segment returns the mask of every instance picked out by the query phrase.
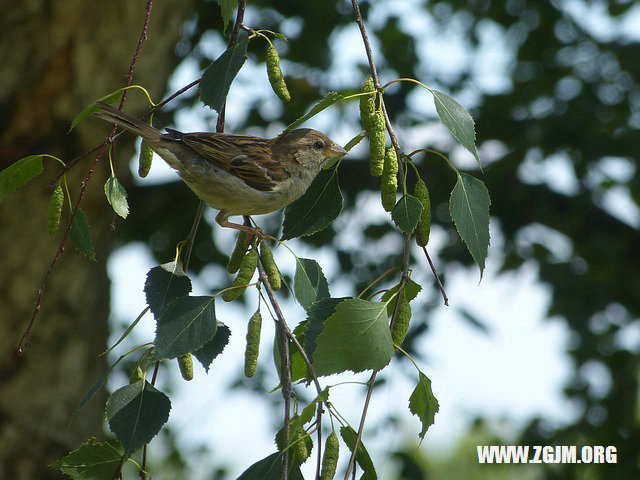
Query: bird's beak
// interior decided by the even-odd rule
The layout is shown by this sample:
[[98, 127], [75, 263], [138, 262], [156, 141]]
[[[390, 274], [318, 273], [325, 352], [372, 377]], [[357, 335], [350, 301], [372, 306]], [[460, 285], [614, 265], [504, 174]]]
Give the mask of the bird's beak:
[[347, 153], [347, 151], [339, 145], [338, 145], [334, 143], [331, 147], [325, 150], [324, 153], [325, 158], [340, 157], [344, 157]]

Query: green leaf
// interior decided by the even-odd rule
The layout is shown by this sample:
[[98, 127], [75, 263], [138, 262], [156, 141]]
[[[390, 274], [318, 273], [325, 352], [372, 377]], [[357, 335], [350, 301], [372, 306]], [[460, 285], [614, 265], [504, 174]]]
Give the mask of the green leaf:
[[162, 312], [170, 302], [176, 298], [188, 295], [192, 288], [190, 280], [177, 262], [173, 261], [152, 268], [147, 274], [144, 289], [146, 301], [155, 317], [157, 319], [161, 316]]
[[200, 93], [201, 99], [206, 105], [219, 112], [224, 104], [231, 84], [235, 77], [247, 58], [247, 48], [249, 40], [245, 32], [241, 32], [236, 45], [230, 47], [207, 68], [203, 74], [200, 83]]
[[282, 383], [283, 358], [282, 345], [282, 334], [283, 330], [278, 321], [275, 327], [274, 333], [273, 350], [273, 358], [274, 364], [280, 383], [277, 388], [281, 387]]
[[318, 263], [314, 260], [302, 258], [296, 258], [297, 263], [294, 278], [294, 293], [296, 298], [306, 311], [315, 300], [329, 297], [328, 283]]
[[128, 217], [129, 209], [126, 192], [124, 188], [115, 176], [111, 176], [104, 185], [105, 194], [109, 203], [112, 207], [115, 213], [124, 218]]
[[490, 199], [488, 190], [482, 181], [464, 173], [458, 173], [458, 179], [450, 197], [450, 213], [459, 235], [467, 246], [474, 260], [479, 267], [482, 276], [490, 242], [489, 229], [489, 213]]
[[91, 260], [97, 260], [91, 239], [90, 226], [85, 213], [82, 209], [78, 207], [72, 225], [70, 235], [71, 240], [78, 251]]
[[155, 343], [157, 360], [173, 358], [198, 350], [215, 336], [217, 325], [214, 298], [207, 296], [183, 296], [175, 299], [169, 303], [157, 320]]
[[216, 0], [220, 7], [223, 24], [223, 35], [226, 35], [226, 31], [229, 24], [232, 18], [233, 11], [236, 9], [238, 2], [237, 0]]
[[[360, 480], [377, 480], [377, 473], [370, 456], [361, 439], [358, 445], [358, 448], [356, 454], [356, 460], [358, 464], [363, 470], [363, 474], [360, 478]], [[340, 430], [341, 437], [351, 452], [353, 452], [357, 438], [357, 434], [355, 430], [349, 426], [343, 426]]]
[[439, 409], [439, 405], [437, 400], [434, 396], [432, 391], [430, 379], [421, 372], [419, 372], [419, 381], [409, 399], [409, 409], [411, 413], [418, 416], [422, 424], [422, 428], [419, 437], [423, 439], [427, 430], [434, 422], [435, 415]]
[[327, 227], [341, 213], [343, 206], [343, 198], [338, 181], [337, 168], [322, 171], [318, 174], [308, 189], [299, 199], [286, 207], [284, 211], [283, 232], [282, 239], [289, 239], [313, 234]]
[[312, 363], [318, 375], [328, 375], [349, 370], [356, 372], [367, 370], [380, 370], [388, 364], [393, 356], [394, 350], [387, 320], [386, 303], [374, 302], [354, 298], [341, 301], [336, 307], [335, 313], [324, 322], [324, 328], [321, 334], [317, 337], [316, 348], [312, 357]]
[[36, 176], [40, 175], [43, 171], [42, 159], [44, 155], [40, 154], [25, 157], [15, 162], [0, 172], [0, 204], [7, 194], [13, 192]]
[[94, 438], [90, 438], [77, 449], [71, 452], [65, 457], [54, 462], [49, 465], [52, 468], [56, 469], [72, 478], [74, 480], [100, 480], [111, 479], [120, 464], [122, 456], [122, 452], [120, 447], [104, 442], [99, 442]]
[[288, 41], [287, 37], [283, 34], [278, 32], [271, 32], [274, 36], [275, 37], [284, 41]]
[[139, 381], [116, 390], [109, 398], [106, 408], [106, 415], [110, 428], [124, 448], [124, 455], [128, 457], [138, 449], [147, 443], [157, 434], [168, 419], [171, 406], [169, 398], [146, 381]]
[[318, 102], [311, 108], [309, 112], [302, 116], [286, 127], [284, 131], [280, 134], [282, 135], [293, 129], [297, 128], [301, 125], [306, 121], [319, 113], [330, 106], [339, 101], [343, 98], [338, 92], [332, 91], [327, 94], [323, 99]]
[[471, 116], [464, 107], [452, 98], [445, 94], [436, 90], [430, 90], [434, 97], [434, 101], [437, 112], [442, 122], [449, 130], [457, 141], [473, 155], [482, 169], [475, 142], [475, 131], [474, 122]]
[[116, 366], [129, 354], [125, 354], [120, 356], [95, 383], [80, 402], [73, 413], [74, 417], [82, 407], [99, 391], [106, 382], [115, 366]]
[[70, 127], [69, 131], [73, 130], [75, 127], [93, 113], [100, 110], [99, 109], [98, 103], [103, 103], [112, 104], [120, 101], [125, 90], [125, 88], [122, 88], [112, 93], [98, 99], [89, 105], [78, 114], [73, 120]]
[[[290, 347], [291, 355], [291, 360], [292, 382], [294, 382], [307, 377], [307, 367], [302, 355], [295, 345], [291, 343]], [[299, 325], [297, 325], [293, 332], [298, 341], [304, 348], [306, 321], [302, 321]]]
[[[398, 296], [397, 295], [390, 301], [391, 297], [398, 291], [399, 285], [396, 286], [386, 291], [381, 297], [381, 301], [388, 302], [387, 307], [387, 311], [388, 317], [392, 315], [396, 305]], [[405, 285], [403, 290], [406, 300], [410, 302], [415, 299], [418, 294], [422, 289], [421, 285], [417, 284], [417, 283], [410, 279]]]
[[337, 305], [348, 298], [346, 296], [341, 298], [325, 298], [315, 301], [307, 310], [307, 319], [304, 342], [303, 346], [308, 357], [312, 359], [316, 346], [317, 337], [323, 332], [325, 322], [330, 316], [334, 314]]
[[308, 404], [303, 410], [300, 416], [300, 424], [303, 425], [311, 421], [314, 417], [316, 411], [316, 407], [318, 403], [324, 402], [328, 401], [329, 395], [329, 389], [327, 386], [321, 393], [317, 395], [315, 399]]
[[[240, 475], [237, 480], [282, 480], [283, 476], [283, 463], [280, 452], [276, 452], [257, 462], [252, 465]], [[289, 468], [289, 479], [294, 480], [305, 480], [298, 466], [294, 466]]]
[[213, 360], [220, 354], [228, 343], [231, 333], [229, 327], [220, 322], [217, 322], [217, 327], [214, 335], [212, 339], [205, 343], [202, 347], [195, 351], [193, 351], [193, 354], [202, 365], [207, 373]]
[[391, 215], [394, 222], [405, 235], [410, 235], [414, 232], [420, 218], [422, 207], [421, 202], [416, 198], [410, 195], [404, 195], [397, 203], [393, 209]]

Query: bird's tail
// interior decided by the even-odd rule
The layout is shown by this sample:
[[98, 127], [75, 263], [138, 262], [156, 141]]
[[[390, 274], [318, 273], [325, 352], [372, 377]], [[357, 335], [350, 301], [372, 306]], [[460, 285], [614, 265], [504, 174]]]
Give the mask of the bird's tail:
[[162, 133], [150, 125], [127, 114], [105, 103], [98, 103], [100, 110], [94, 113], [97, 117], [122, 127], [135, 133], [148, 141], [152, 144], [160, 140], [162, 136]]

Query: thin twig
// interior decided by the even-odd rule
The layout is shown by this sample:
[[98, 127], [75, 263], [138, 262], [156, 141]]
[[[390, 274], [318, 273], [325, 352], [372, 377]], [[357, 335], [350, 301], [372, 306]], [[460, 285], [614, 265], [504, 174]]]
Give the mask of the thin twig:
[[[288, 480], [289, 452], [289, 442], [290, 414], [292, 395], [292, 385], [291, 370], [289, 348], [289, 338], [286, 332], [288, 329], [284, 316], [276, 299], [275, 294], [268, 279], [264, 266], [259, 257], [258, 262], [259, 277], [265, 288], [271, 304], [276, 314], [281, 334], [282, 351], [281, 379], [283, 396], [285, 405], [284, 412], [283, 439], [282, 444], [284, 449], [283, 454], [283, 479]], [[249, 223], [249, 217], [245, 216], [245, 224]]]
[[[371, 46], [366, 29], [357, 0], [352, 0], [352, 4], [356, 21], [359, 27], [363, 41], [368, 60], [372, 78], [377, 89], [381, 88], [374, 60]], [[364, 425], [375, 381], [378, 371], [374, 371], [369, 381], [365, 403], [363, 409], [354, 447], [351, 453], [345, 476], [345, 480], [347, 480], [352, 470], [355, 472], [354, 467], [357, 450], [362, 437]], [[409, 268], [411, 239], [410, 235], [405, 235], [402, 263], [402, 271], [401, 276], [400, 288], [401, 290], [409, 279]], [[382, 98], [381, 105], [385, 120], [386, 128], [388, 132], [394, 148], [399, 158], [403, 157], [402, 151], [396, 136], [392, 125], [383, 99]], [[390, 324], [390, 328], [394, 325], [397, 315], [399, 302], [396, 302], [396, 306], [392, 315]], [[399, 162], [399, 175], [404, 179], [404, 166], [403, 162]]]
[[[69, 236], [72, 226], [80, 204], [85, 194], [89, 182], [96, 168], [106, 149], [107, 140], [100, 145], [98, 155], [94, 160], [83, 180], [78, 198], [71, 213], [68, 225], [52, 261], [44, 277], [42, 284], [38, 291], [34, 308], [30, 322], [22, 337], [18, 346], [18, 351], [21, 355], [23, 346], [29, 346], [29, 338], [36, 318], [40, 311], [43, 296], [51, 273], [63, 253], [66, 241]], [[144, 41], [147, 37], [147, 33], [153, 0], [148, 0], [142, 32], [132, 59], [126, 79], [126, 87], [130, 86], [133, 78], [133, 74], [136, 68], [140, 52]], [[116, 126], [114, 125], [107, 139], [112, 138], [116, 130]], [[121, 110], [124, 103], [126, 95], [126, 89], [121, 100], [120, 108]]]
[[[445, 306], [449, 306], [448, 298], [437, 271], [435, 265], [430, 256], [426, 248], [426, 245], [424, 245], [420, 248], [422, 248], [425, 255], [427, 259], [439, 289], [443, 298], [444, 304]], [[420, 238], [420, 234], [418, 230], [416, 230], [416, 235]]]
[[185, 250], [183, 264], [183, 270], [186, 272], [189, 264], [192, 251], [195, 240], [195, 238], [204, 209], [206, 205], [204, 201], [200, 200], [197, 209], [193, 222], [191, 230], [188, 236], [185, 241]]
[[[287, 343], [286, 348], [289, 348], [288, 342], [290, 342], [298, 349], [311, 377], [318, 395], [322, 393], [322, 388], [319, 382], [317, 375], [313, 366], [303, 347], [298, 340], [289, 327], [280, 308], [261, 259], [259, 259], [258, 265], [259, 279], [265, 287], [271, 304], [276, 314], [281, 329], [285, 336], [283, 342]], [[316, 478], [320, 477], [320, 468], [322, 460], [322, 408], [320, 405], [316, 414], [316, 424], [318, 439], [318, 445], [317, 449], [318, 455], [318, 460], [316, 466]], [[291, 396], [292, 390], [291, 384], [287, 388], [283, 379], [283, 396], [287, 390]], [[285, 414], [285, 425], [284, 432], [288, 432], [289, 427]], [[290, 384], [291, 380], [289, 370], [288, 375], [283, 376]], [[250, 225], [249, 217], [245, 217], [245, 224]], [[287, 438], [283, 443], [287, 446], [289, 442]], [[287, 403], [287, 398], [285, 395], [285, 403]], [[286, 407], [287, 412], [290, 409]]]
[[[175, 98], [181, 95], [200, 83], [200, 79], [197, 79], [178, 90], [148, 110], [141, 118], [145, 119]], [[58, 180], [65, 174], [74, 167], [77, 162], [101, 148], [103, 144], [98, 144], [91, 148], [90, 150], [79, 155], [67, 162], [66, 166], [49, 182], [49, 186], [53, 188]], [[117, 139], [121, 135], [126, 131], [122, 129], [120, 132], [113, 134], [109, 137], [113, 140]]]

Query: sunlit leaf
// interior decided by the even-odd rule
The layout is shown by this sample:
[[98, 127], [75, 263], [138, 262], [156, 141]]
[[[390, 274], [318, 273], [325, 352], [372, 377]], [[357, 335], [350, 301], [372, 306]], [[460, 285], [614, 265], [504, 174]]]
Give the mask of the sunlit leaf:
[[33, 155], [22, 158], [0, 172], [0, 203], [3, 201], [7, 194], [13, 192], [33, 178], [41, 174], [43, 169], [42, 159], [44, 155]]
[[109, 203], [112, 207], [115, 213], [124, 218], [128, 217], [129, 209], [126, 192], [124, 188], [115, 176], [111, 176], [104, 185], [105, 194]]
[[475, 157], [480, 167], [480, 161], [475, 142], [475, 129], [474, 122], [471, 116], [464, 107], [452, 98], [445, 94], [436, 90], [430, 90], [434, 97], [434, 101], [437, 112], [442, 122], [449, 130], [457, 141]]

